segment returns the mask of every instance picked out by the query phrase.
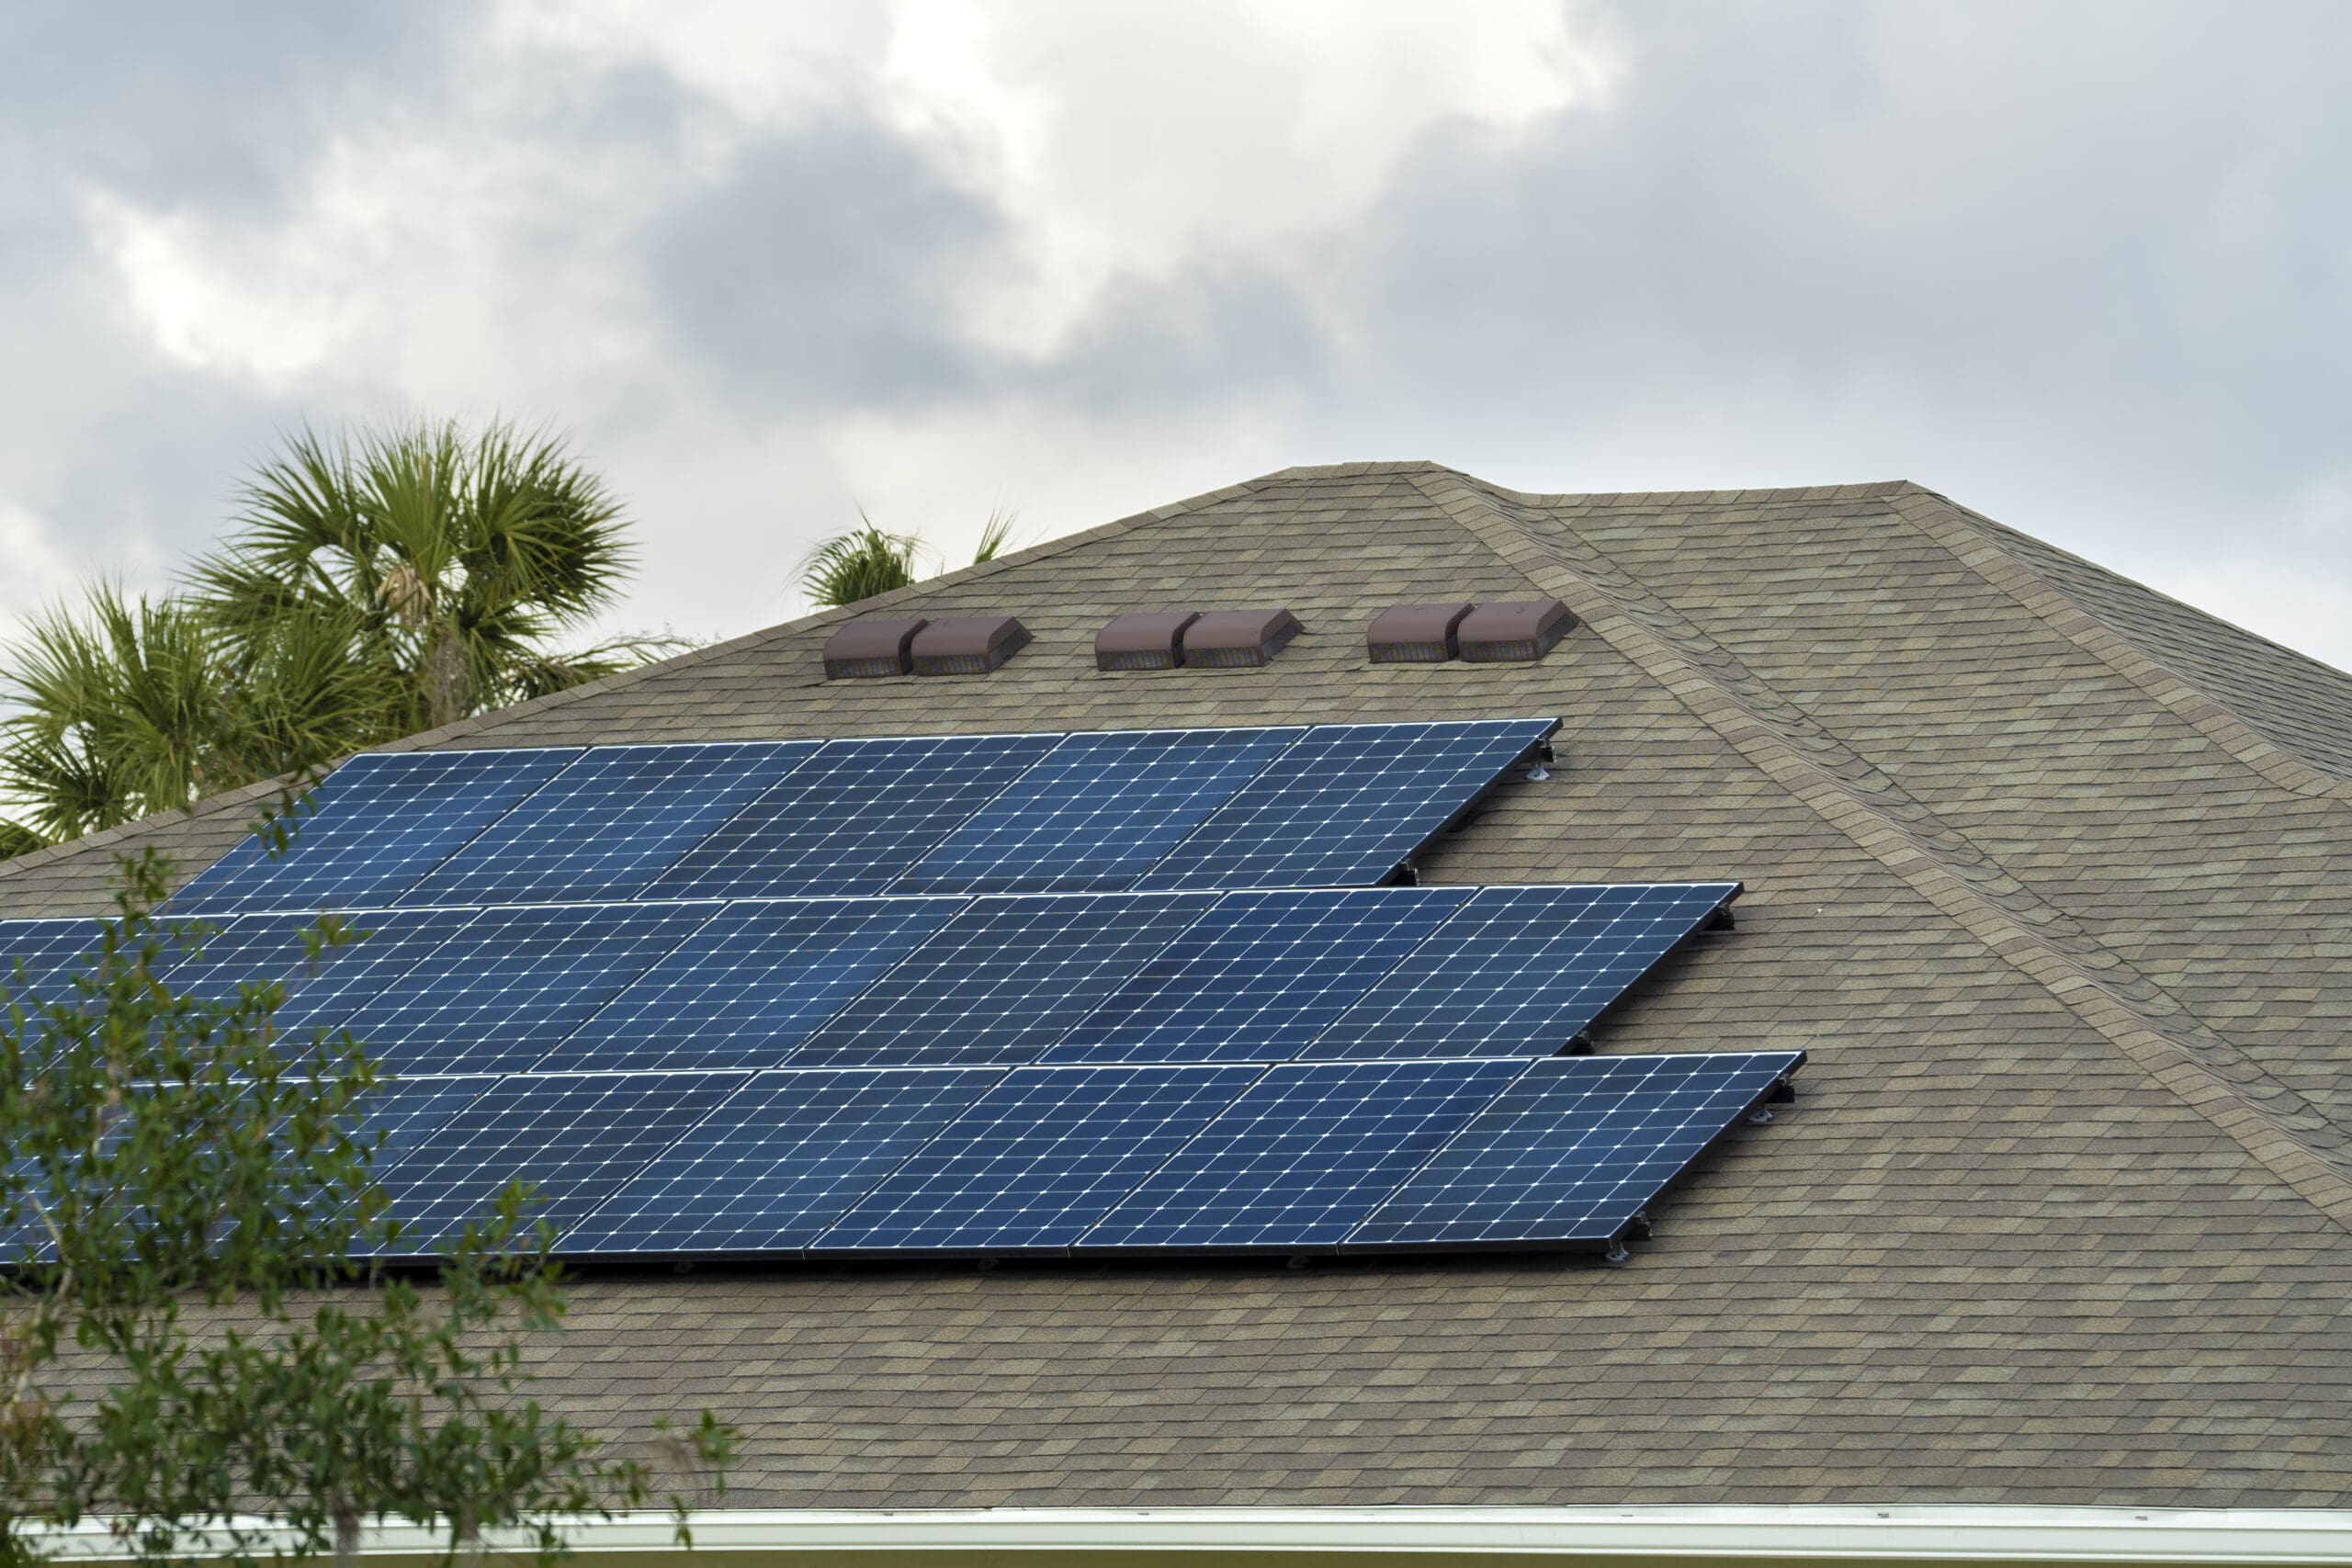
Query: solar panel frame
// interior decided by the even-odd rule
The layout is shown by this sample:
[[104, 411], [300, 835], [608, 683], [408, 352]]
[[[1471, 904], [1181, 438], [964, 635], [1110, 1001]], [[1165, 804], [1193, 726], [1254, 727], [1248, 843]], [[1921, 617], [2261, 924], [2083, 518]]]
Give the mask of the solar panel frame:
[[432, 869], [576, 760], [582, 748], [451, 750], [360, 753], [328, 774], [300, 814], [300, 832], [284, 854], [273, 855], [260, 836], [246, 840], [175, 894], [166, 906], [175, 915], [223, 915], [288, 910], [368, 908], [390, 904]]
[[1722, 1139], [1785, 1088], [1806, 1056], [1803, 1051], [1550, 1057], [1535, 1061], [1348, 1236], [1342, 1252], [1408, 1248], [1423, 1251], [1611, 1250], [1639, 1224], [1649, 1206]]
[[1486, 886], [1304, 1051], [1301, 1059], [1373, 1059], [1387, 1056], [1549, 1055], [1570, 1046], [1644, 978], [1717, 918], [1740, 893], [1741, 884], [1729, 883]]
[[1304, 735], [1306, 727], [1103, 731], [1070, 733], [924, 855], [892, 886], [895, 892], [958, 894], [1115, 890], [1126, 888]]
[[1014, 1067], [857, 1201], [808, 1247], [809, 1255], [918, 1253], [934, 1256], [1060, 1255], [1257, 1082], [1266, 1069], [1250, 1065], [1112, 1065]]
[[594, 1209], [567, 1236], [567, 1250], [580, 1256], [796, 1256], [981, 1094], [1003, 1078], [1005, 1069], [989, 1067], [911, 1068], [786, 1069], [759, 1072]]
[[879, 895], [933, 847], [1042, 758], [1061, 737], [1047, 735], [953, 735], [833, 739], [738, 812], [644, 888], [639, 898], [850, 897]]
[[1259, 890], [1227, 894], [1039, 1059], [1042, 1063], [1272, 1061], [1295, 1058], [1472, 897], [1471, 887]]
[[1138, 890], [1378, 885], [1396, 874], [1427, 842], [1466, 814], [1559, 728], [1557, 718], [1316, 726], [1134, 883]]
[[1279, 1064], [1072, 1246], [1072, 1255], [1141, 1251], [1158, 1256], [1331, 1252], [1438, 1149], [1528, 1066], [1519, 1059], [1446, 1059]]
[[389, 1258], [413, 1258], [438, 1256], [437, 1243], [469, 1221], [481, 1217], [510, 1180], [527, 1179], [539, 1186], [543, 1201], [536, 1214], [561, 1233], [586, 1217], [740, 1088], [748, 1073], [507, 1074], [376, 1171], [411, 1239], [374, 1252]]
[[397, 903], [465, 905], [552, 902], [610, 902], [632, 897], [755, 798], [818, 752], [820, 741], [783, 740], [593, 747], [423, 876]]
[[1140, 894], [1013, 894], [976, 898], [815, 1031], [786, 1064], [799, 1066], [1015, 1065], [1042, 1054], [1211, 905], [1214, 895]]
[[690, 938], [652, 965], [533, 1064], [537, 1070], [599, 1068], [608, 1070], [758, 1068], [783, 1066], [807, 1038], [966, 906], [957, 898], [739, 900], [726, 905]]

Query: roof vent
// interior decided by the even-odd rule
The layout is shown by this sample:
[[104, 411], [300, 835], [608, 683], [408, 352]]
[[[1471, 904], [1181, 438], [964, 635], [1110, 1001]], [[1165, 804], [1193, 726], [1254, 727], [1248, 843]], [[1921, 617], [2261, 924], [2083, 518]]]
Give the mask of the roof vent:
[[1188, 666], [1242, 667], [1267, 665], [1303, 628], [1297, 618], [1286, 608], [1211, 612], [1199, 616], [1183, 634], [1184, 660]]
[[984, 674], [998, 669], [1032, 638], [1023, 624], [1012, 616], [945, 617], [930, 623], [914, 637], [911, 647], [913, 672], [918, 675]]
[[1459, 657], [1471, 662], [1529, 661], [1539, 660], [1577, 625], [1577, 617], [1559, 600], [1493, 603], [1476, 607], [1458, 626]]
[[1371, 662], [1444, 662], [1457, 654], [1457, 627], [1473, 608], [1470, 604], [1398, 604], [1385, 610], [1373, 622], [1367, 633], [1367, 648]]
[[1184, 633], [1200, 617], [1194, 612], [1132, 613], [1116, 616], [1101, 629], [1094, 642], [1098, 669], [1104, 671], [1163, 670], [1176, 668], [1184, 662]]
[[911, 670], [910, 647], [918, 633], [929, 624], [926, 619], [864, 616], [837, 626], [826, 641], [823, 653], [826, 679], [832, 680], [902, 676]]

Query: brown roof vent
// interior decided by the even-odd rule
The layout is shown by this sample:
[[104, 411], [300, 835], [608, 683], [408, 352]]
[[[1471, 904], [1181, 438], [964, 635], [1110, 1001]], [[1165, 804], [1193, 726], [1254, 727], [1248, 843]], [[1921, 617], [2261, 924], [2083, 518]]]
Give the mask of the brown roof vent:
[[1186, 629], [1183, 638], [1184, 660], [1188, 666], [1242, 667], [1267, 665], [1303, 628], [1297, 618], [1286, 608], [1211, 612], [1201, 615]]
[[1165, 670], [1179, 667], [1184, 662], [1184, 633], [1200, 617], [1194, 612], [1130, 613], [1114, 617], [1100, 630], [1094, 643], [1098, 669], [1104, 671]]
[[1367, 631], [1367, 648], [1371, 662], [1444, 662], [1457, 654], [1457, 627], [1473, 608], [1470, 604], [1402, 604], [1385, 610], [1375, 618]]
[[915, 636], [911, 647], [913, 673], [920, 675], [985, 674], [998, 669], [1032, 638], [1021, 622], [1011, 616], [947, 617], [932, 622]]
[[1494, 603], [1479, 605], [1464, 619], [1458, 628], [1459, 654], [1464, 661], [1478, 662], [1538, 660], [1578, 624], [1576, 617], [1558, 599], [1550, 600]]
[[828, 680], [869, 678], [907, 675], [911, 670], [910, 647], [918, 633], [929, 624], [926, 619], [865, 616], [842, 624], [829, 636], [823, 652], [825, 673]]

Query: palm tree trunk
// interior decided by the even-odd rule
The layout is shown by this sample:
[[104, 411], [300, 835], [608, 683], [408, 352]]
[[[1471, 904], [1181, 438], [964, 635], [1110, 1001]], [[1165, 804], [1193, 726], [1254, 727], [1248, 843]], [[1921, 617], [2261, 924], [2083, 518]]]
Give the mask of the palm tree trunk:
[[424, 658], [428, 728], [439, 728], [465, 716], [469, 696], [467, 660], [456, 630], [444, 621], [435, 621], [429, 634]]

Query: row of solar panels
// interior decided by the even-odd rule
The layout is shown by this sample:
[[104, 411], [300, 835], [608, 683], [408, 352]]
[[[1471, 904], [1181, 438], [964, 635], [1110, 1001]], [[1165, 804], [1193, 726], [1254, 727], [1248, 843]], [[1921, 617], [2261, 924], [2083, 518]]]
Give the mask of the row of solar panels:
[[319, 786], [291, 852], [275, 855], [255, 837], [196, 877], [172, 902], [189, 914], [632, 899], [1359, 886], [1380, 883], [1548, 738], [1555, 718], [1438, 723], [972, 736], [365, 754], [344, 764]]
[[563, 1254], [577, 1257], [976, 1255], [1608, 1247], [1627, 1232], [1657, 1195], [1724, 1133], [1786, 1087], [1804, 1053], [1317, 1063], [552, 1075], [403, 1080], [384, 1091], [372, 1118], [387, 1135], [378, 1171], [419, 1257], [485, 1209], [509, 1180], [535, 1180]]
[[[305, 974], [304, 916], [243, 916], [226, 922], [159, 975], [169, 988], [223, 998], [249, 981], [287, 980], [286, 1031], [346, 1028], [398, 1073], [997, 1065], [1023, 1062], [1205, 1062], [1546, 1055], [1566, 1046], [1648, 970], [1730, 905], [1737, 883], [1030, 896], [516, 907], [371, 912], [356, 922], [373, 932]], [[0, 974], [16, 959], [37, 999], [68, 997], [73, 968], [96, 940], [97, 921], [0, 922]]]

